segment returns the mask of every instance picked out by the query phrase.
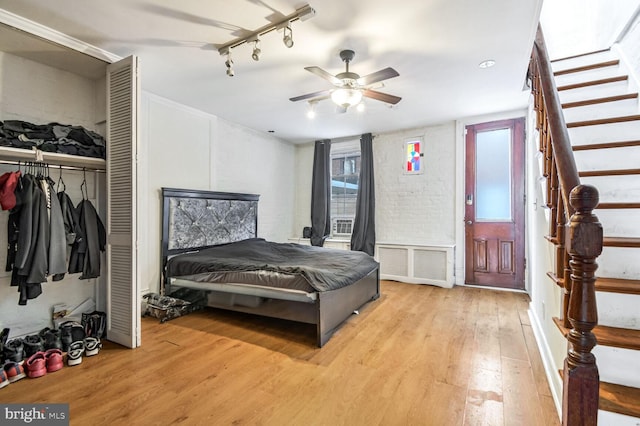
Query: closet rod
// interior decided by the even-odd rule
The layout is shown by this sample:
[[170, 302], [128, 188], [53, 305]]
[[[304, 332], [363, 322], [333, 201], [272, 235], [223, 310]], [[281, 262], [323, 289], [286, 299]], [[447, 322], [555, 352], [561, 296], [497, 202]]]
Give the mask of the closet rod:
[[104, 169], [92, 168], [88, 167], [72, 166], [52, 164], [44, 162], [23, 161], [11, 160], [0, 160], [0, 164], [17, 165], [26, 167], [30, 164], [32, 164], [48, 166], [53, 169], [58, 169], [79, 171], [83, 171], [100, 173], [104, 173], [107, 171]]

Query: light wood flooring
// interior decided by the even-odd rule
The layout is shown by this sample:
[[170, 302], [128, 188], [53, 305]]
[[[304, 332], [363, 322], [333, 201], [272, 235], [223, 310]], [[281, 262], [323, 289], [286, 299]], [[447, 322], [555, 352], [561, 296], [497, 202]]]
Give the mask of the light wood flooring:
[[321, 350], [315, 346], [314, 326], [207, 309], [161, 324], [152, 318], [143, 318], [142, 348], [130, 350], [108, 342], [98, 356], [84, 358], [83, 363], [36, 379], [23, 379], [0, 390], [1, 403], [70, 403], [70, 425], [492, 425], [559, 425], [559, 419], [549, 390], [526, 311], [530, 300], [526, 294], [462, 287], [450, 289], [382, 281], [382, 297], [362, 308], [359, 315], [353, 315]]

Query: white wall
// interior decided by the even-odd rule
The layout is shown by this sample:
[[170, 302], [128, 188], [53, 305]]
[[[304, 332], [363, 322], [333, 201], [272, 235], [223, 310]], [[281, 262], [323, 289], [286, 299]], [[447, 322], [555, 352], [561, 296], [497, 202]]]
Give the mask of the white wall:
[[629, 23], [628, 31], [623, 34], [623, 36], [618, 45], [620, 52], [624, 59], [627, 67], [629, 68], [636, 87], [640, 87], [640, 49], [637, 47], [640, 46], [640, 13]]
[[273, 136], [236, 125], [225, 120], [148, 93], [143, 93], [141, 116], [141, 146], [139, 170], [141, 183], [139, 213], [143, 225], [138, 236], [141, 274], [141, 293], [158, 290], [160, 281], [161, 187], [248, 193], [260, 194], [258, 211], [258, 236], [274, 241], [284, 241], [291, 235], [293, 220], [295, 179], [293, 173], [295, 166], [295, 147]]
[[563, 0], [561, 1], [545, 1], [542, 8], [540, 20], [545, 36], [550, 58], [555, 59], [594, 51], [609, 48], [616, 40], [620, 33], [626, 25], [629, 18], [639, 6], [638, 0]]
[[[97, 108], [96, 93], [104, 90], [104, 80], [96, 81], [9, 54], [0, 52], [0, 120], [22, 120], [37, 124], [55, 122], [72, 125], [81, 125], [88, 129], [102, 132], [98, 123], [104, 119], [104, 108]], [[51, 324], [52, 305], [59, 303], [66, 303], [73, 307], [90, 297], [98, 303], [98, 309], [104, 309], [104, 280], [79, 280], [79, 274], [68, 275], [63, 281], [42, 283], [43, 294], [37, 298], [29, 301], [26, 306], [19, 306], [17, 288], [9, 286], [11, 273], [5, 272], [8, 211], [0, 211], [0, 239], [2, 248], [0, 252], [0, 327], [10, 327], [12, 337], [35, 332]], [[63, 175], [66, 191], [76, 205], [82, 198], [80, 187], [83, 177], [83, 172], [64, 170]], [[104, 220], [104, 192], [94, 173], [87, 173], [87, 186], [90, 199]], [[0, 174], [18, 169], [15, 165], [0, 165]], [[51, 177], [58, 182], [59, 170], [51, 168]], [[106, 270], [103, 255], [102, 260], [102, 279]]]

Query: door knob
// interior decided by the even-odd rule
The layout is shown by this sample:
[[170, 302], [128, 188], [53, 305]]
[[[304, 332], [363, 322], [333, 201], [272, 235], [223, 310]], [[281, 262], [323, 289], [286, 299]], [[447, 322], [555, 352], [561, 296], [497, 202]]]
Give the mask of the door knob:
[[465, 223], [468, 225], [472, 225], [474, 223], [470, 220], [469, 220]]

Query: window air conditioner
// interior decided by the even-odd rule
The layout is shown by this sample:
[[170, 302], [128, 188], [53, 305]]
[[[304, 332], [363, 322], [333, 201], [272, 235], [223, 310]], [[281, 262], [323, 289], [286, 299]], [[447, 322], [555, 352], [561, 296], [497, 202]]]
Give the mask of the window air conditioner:
[[351, 236], [352, 232], [354, 218], [333, 218], [332, 235], [335, 236]]

